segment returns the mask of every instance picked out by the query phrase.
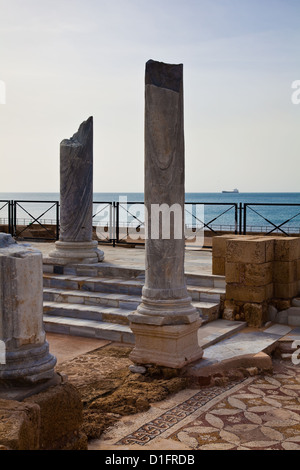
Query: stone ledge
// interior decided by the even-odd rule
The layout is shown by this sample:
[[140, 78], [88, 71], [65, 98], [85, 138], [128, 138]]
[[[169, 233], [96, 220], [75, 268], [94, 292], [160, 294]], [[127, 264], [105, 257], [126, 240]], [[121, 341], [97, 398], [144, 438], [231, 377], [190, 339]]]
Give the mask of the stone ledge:
[[250, 354], [238, 356], [215, 363], [211, 363], [206, 366], [197, 367], [197, 364], [192, 364], [186, 367], [182, 375], [187, 378], [190, 385], [203, 386], [223, 385], [232, 380], [242, 379], [241, 378], [260, 374], [264, 372], [268, 372], [272, 373], [273, 368], [272, 359], [268, 354], [261, 352], [254, 354]]

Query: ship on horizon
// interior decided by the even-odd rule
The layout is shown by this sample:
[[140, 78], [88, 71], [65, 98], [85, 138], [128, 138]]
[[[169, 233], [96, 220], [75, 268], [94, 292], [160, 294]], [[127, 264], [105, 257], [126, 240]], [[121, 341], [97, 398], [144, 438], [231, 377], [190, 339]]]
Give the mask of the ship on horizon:
[[232, 190], [223, 190], [222, 193], [239, 193], [239, 190], [236, 188]]

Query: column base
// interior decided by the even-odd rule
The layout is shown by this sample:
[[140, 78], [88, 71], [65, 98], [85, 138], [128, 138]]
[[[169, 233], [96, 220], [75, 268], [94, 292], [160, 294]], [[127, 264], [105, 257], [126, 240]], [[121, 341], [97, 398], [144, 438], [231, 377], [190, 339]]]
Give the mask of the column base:
[[204, 353], [198, 343], [198, 330], [201, 324], [201, 319], [193, 322], [194, 323], [177, 325], [156, 325], [142, 322], [140, 317], [138, 323], [134, 321], [135, 314], [130, 316], [130, 326], [135, 336], [135, 346], [129, 358], [135, 363], [140, 364], [153, 364], [173, 368], [181, 368], [190, 363], [201, 358]]
[[55, 373], [54, 370], [57, 360], [49, 351], [49, 346], [46, 340], [42, 345], [28, 345], [13, 351], [6, 351], [5, 364], [0, 364], [0, 390], [11, 387], [18, 386], [20, 387], [37, 384], [52, 379]]
[[98, 263], [104, 260], [104, 253], [98, 247], [98, 241], [82, 242], [69, 242], [57, 241], [55, 244], [55, 249], [53, 252], [49, 253], [49, 257], [58, 260], [60, 264], [78, 263], [91, 264]]

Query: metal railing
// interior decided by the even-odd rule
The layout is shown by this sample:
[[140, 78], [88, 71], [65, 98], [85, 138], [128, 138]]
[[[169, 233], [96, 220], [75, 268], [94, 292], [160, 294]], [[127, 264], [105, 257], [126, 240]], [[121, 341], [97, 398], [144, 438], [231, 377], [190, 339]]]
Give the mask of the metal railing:
[[[246, 234], [258, 233], [264, 235], [280, 234], [284, 236], [300, 235], [300, 204], [268, 203], [231, 203], [209, 202], [187, 202], [185, 206], [185, 234], [186, 244], [190, 246], [205, 246], [205, 241], [212, 237], [223, 233]], [[0, 200], [0, 221], [1, 229], [6, 231], [18, 239], [32, 239], [50, 241], [59, 240], [59, 201], [31, 200]], [[144, 203], [136, 201], [127, 202], [114, 202], [93, 201], [93, 237], [101, 243], [108, 243], [114, 246], [118, 244], [145, 244], [145, 216]]]
[[[270, 203], [245, 203], [243, 210], [243, 234], [250, 233], [249, 226], [253, 226], [257, 220], [262, 220], [268, 224], [265, 226], [264, 235], [270, 235], [275, 233], [287, 236], [299, 233], [300, 218], [298, 221], [298, 226], [295, 224], [296, 218], [300, 216], [300, 204]], [[275, 214], [269, 212], [272, 207], [282, 208], [275, 213]], [[252, 216], [249, 225], [249, 212]]]

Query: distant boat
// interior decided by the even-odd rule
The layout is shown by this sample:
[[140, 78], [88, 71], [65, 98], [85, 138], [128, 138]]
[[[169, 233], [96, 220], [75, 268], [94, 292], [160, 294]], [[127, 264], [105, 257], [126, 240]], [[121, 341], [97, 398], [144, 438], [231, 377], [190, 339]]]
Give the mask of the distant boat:
[[239, 190], [236, 188], [232, 190], [223, 190], [222, 193], [239, 193]]

